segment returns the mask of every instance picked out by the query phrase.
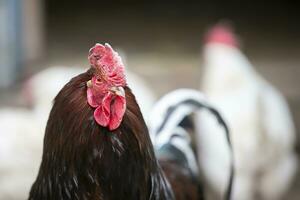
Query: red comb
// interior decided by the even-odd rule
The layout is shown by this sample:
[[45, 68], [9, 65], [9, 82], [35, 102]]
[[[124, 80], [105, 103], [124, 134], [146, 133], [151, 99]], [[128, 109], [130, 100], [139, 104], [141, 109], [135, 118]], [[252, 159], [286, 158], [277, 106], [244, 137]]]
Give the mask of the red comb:
[[205, 42], [208, 43], [217, 43], [224, 44], [230, 46], [239, 47], [239, 43], [235, 35], [232, 30], [232, 28], [228, 25], [220, 24], [213, 27], [213, 28], [209, 30], [205, 38]]

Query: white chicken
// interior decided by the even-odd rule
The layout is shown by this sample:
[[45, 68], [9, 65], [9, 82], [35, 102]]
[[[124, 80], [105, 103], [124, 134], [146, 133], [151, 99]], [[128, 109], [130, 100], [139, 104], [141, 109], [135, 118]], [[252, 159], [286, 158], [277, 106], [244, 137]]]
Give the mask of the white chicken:
[[6, 108], [0, 110], [0, 200], [12, 200], [27, 199], [31, 185], [34, 180], [40, 164], [42, 154], [43, 134], [43, 127], [39, 125], [41, 122], [39, 118], [34, 115], [34, 113], [26, 109], [16, 108]]
[[44, 120], [44, 125], [46, 125], [46, 121], [52, 107], [52, 102], [57, 94], [68, 81], [73, 77], [81, 73], [85, 72], [86, 69], [79, 67], [53, 66], [55, 67], [50, 67], [43, 70], [34, 75], [26, 82], [23, 93], [28, 104], [32, 106], [34, 111], [38, 116]]
[[[235, 37], [229, 28], [223, 25], [217, 25], [208, 33], [206, 43], [204, 47], [204, 74], [202, 88], [204, 93], [212, 104], [219, 110], [227, 123], [231, 132], [235, 162], [235, 176], [233, 192], [233, 200], [253, 200], [259, 198], [270, 200], [280, 199], [290, 186], [291, 181], [297, 169], [297, 159], [293, 150], [295, 139], [295, 130], [292, 118], [287, 103], [282, 95], [270, 84], [266, 81], [257, 73], [248, 60], [242, 53], [238, 47], [238, 43]], [[198, 127], [199, 161], [203, 170], [207, 180], [215, 191], [222, 195], [228, 179], [227, 169], [224, 174], [224, 168], [229, 168], [228, 148], [225, 140], [219, 137], [221, 131], [209, 117], [204, 113], [199, 113], [196, 120]], [[210, 134], [201, 134], [202, 131]]]
[[32, 104], [33, 109], [7, 107], [0, 109], [0, 199], [14, 200], [25, 199], [27, 198], [31, 185], [35, 178], [41, 160], [43, 143], [44, 131], [46, 124], [52, 105], [52, 101], [59, 91], [71, 78], [85, 71], [81, 68], [57, 67], [52, 67], [44, 70], [35, 75], [27, 82], [23, 92], [29, 104]]
[[[226, 179], [222, 180], [224, 183], [224, 191], [221, 195], [225, 199], [229, 199], [231, 195], [232, 173], [233, 168], [232, 157], [232, 153], [229, 142], [230, 140], [227, 126], [222, 117], [216, 109], [210, 105], [208, 101], [201, 92], [193, 89], [177, 89], [166, 94], [155, 104], [150, 114], [149, 123], [149, 130], [152, 141], [156, 150], [163, 148], [163, 146], [171, 141], [179, 149], [184, 152], [188, 161], [190, 168], [195, 176], [199, 176], [200, 179], [197, 162], [194, 153], [189, 146], [192, 143], [196, 150], [200, 149], [194, 140], [198, 135], [195, 134], [195, 128], [198, 122], [201, 123], [199, 126], [202, 126], [202, 121], [201, 122], [193, 120], [194, 114], [198, 112], [205, 113], [205, 119], [208, 118], [213, 123], [215, 127], [223, 131], [216, 133], [220, 135], [214, 135], [213, 140], [222, 141], [224, 144], [223, 152], [219, 152], [220, 155], [214, 155], [216, 156], [220, 156], [227, 161], [226, 166], [221, 169], [220, 173], [227, 174]], [[196, 132], [203, 137], [208, 138], [211, 136], [205, 136], [212, 133], [208, 132]], [[185, 139], [177, 142], [172, 139], [175, 135]], [[202, 147], [201, 150], [203, 154], [207, 153], [206, 149]], [[218, 160], [220, 166], [224, 164], [223, 160]], [[208, 151], [211, 148], [217, 148], [217, 146], [208, 147]], [[200, 161], [200, 166], [203, 166]]]
[[155, 94], [145, 81], [145, 80], [136, 74], [127, 70], [126, 73], [127, 80], [128, 84], [135, 95], [137, 102], [139, 105], [144, 118], [146, 122], [147, 123], [149, 119], [149, 114], [155, 102], [156, 98]]
[[[155, 102], [157, 98], [154, 91], [152, 89], [146, 81], [140, 76], [129, 69], [127, 68], [125, 72], [126, 74], [128, 84], [135, 95], [137, 102], [139, 105], [144, 118], [146, 122], [147, 124], [149, 120], [149, 113], [150, 113]], [[122, 60], [125, 66], [129, 66], [128, 62], [127, 55], [122, 49], [118, 49], [118, 52], [122, 58]]]

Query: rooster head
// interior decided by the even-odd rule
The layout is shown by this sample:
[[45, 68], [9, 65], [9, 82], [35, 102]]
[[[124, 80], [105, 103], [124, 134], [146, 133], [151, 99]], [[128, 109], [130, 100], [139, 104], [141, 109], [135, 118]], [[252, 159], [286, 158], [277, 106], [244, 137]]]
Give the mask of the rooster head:
[[233, 31], [233, 29], [231, 25], [227, 23], [219, 23], [210, 29], [207, 33], [205, 39], [205, 41], [207, 44], [212, 43], [217, 43], [227, 45], [233, 47], [240, 47], [239, 42]]
[[109, 44], [102, 45], [97, 43], [93, 48], [90, 49], [88, 57], [91, 66], [94, 70], [94, 74], [92, 79], [87, 82], [87, 99], [88, 103], [91, 107], [95, 108], [94, 114], [94, 118], [96, 122], [100, 125], [104, 127], [108, 127], [110, 131], [117, 129], [120, 125], [122, 121], [126, 108], [126, 103], [125, 92], [124, 88], [126, 85], [126, 81], [124, 71], [124, 66], [120, 56], [112, 48]]

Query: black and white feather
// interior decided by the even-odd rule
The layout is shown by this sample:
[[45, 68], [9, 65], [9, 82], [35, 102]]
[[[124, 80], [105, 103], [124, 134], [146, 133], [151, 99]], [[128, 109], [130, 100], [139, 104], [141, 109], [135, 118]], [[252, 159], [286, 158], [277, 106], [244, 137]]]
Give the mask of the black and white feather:
[[[197, 112], [201, 109], [206, 109], [211, 115], [215, 117], [217, 122], [219, 122], [222, 128], [224, 128], [229, 145], [229, 150], [231, 153], [229, 134], [227, 126], [220, 114], [209, 104], [203, 94], [196, 90], [190, 89], [178, 89], [163, 96], [155, 105], [149, 118], [149, 128], [152, 141], [158, 153], [158, 156], [165, 146], [172, 146], [184, 155], [186, 161], [192, 173], [195, 177], [199, 177], [199, 169], [195, 151], [197, 150], [192, 148], [195, 137], [197, 137], [195, 133], [195, 126], [193, 118], [193, 114]], [[232, 168], [231, 173], [230, 182], [227, 191], [227, 196], [230, 195], [232, 180]], [[195, 144], [196, 148], [198, 148], [196, 142]], [[175, 155], [169, 155], [174, 157]]]

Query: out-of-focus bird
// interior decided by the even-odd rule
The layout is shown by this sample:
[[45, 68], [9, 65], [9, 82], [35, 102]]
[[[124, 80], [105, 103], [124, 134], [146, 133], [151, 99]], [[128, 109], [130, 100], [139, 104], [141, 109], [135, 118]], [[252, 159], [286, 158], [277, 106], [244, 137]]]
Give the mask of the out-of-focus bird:
[[[248, 60], [239, 49], [239, 44], [235, 36], [227, 26], [221, 25], [217, 25], [208, 32], [204, 49], [204, 73], [202, 89], [204, 93], [212, 104], [219, 110], [224, 117], [230, 129], [234, 152], [236, 173], [233, 191], [233, 199], [244, 200], [248, 200], [260, 198], [273, 200], [281, 198], [288, 189], [297, 168], [297, 160], [294, 152], [295, 132], [293, 121], [286, 101], [279, 91], [277, 90], [257, 73]], [[221, 130], [207, 117], [200, 113], [198, 114], [198, 123], [199, 136], [198, 143], [201, 147], [199, 153], [199, 159], [204, 169], [204, 174], [215, 190], [219, 192], [223, 190], [225, 181], [227, 180], [228, 174], [224, 174], [222, 170], [228, 163], [225, 140], [215, 140]], [[211, 133], [203, 135], [202, 132]]]
[[140, 108], [146, 123], [148, 123], [149, 113], [150, 113], [155, 102], [157, 98], [155, 92], [153, 89], [143, 77], [139, 75], [130, 68], [128, 62], [127, 55], [124, 50], [118, 49], [117, 50], [118, 52], [121, 57], [123, 62], [126, 67], [125, 73], [128, 85], [130, 85], [130, 87], [132, 91], [135, 95], [137, 102]]
[[[231, 151], [231, 147], [228, 129], [223, 119], [216, 109], [212, 107], [203, 94], [196, 90], [192, 89], [177, 89], [166, 94], [155, 104], [150, 115], [149, 125], [149, 129], [152, 140], [158, 156], [164, 155], [165, 148], [172, 144], [184, 154], [188, 165], [194, 177], [198, 179], [200, 185], [203, 181], [200, 174], [202, 174], [198, 166], [196, 152], [199, 147], [195, 141], [197, 137], [195, 121], [195, 114], [200, 111], [206, 113], [206, 117], [213, 119], [216, 126], [220, 125], [220, 129], [225, 131], [219, 135], [216, 135], [215, 140], [223, 140], [227, 142], [225, 151], [229, 157], [228, 167], [224, 167], [221, 172], [230, 174], [226, 182], [226, 190], [222, 196], [226, 199], [230, 199], [231, 195], [231, 191], [233, 174], [233, 167]], [[202, 135], [211, 134], [205, 132], [198, 133]], [[205, 186], [201, 185], [201, 189]], [[221, 161], [220, 164], [224, 164]], [[213, 148], [218, 148], [214, 146]]]
[[52, 100], [60, 89], [74, 76], [83, 71], [81, 68], [54, 67], [45, 70], [39, 73], [26, 83], [25, 94], [27, 98], [27, 101], [33, 105], [33, 109], [23, 108], [6, 107], [0, 109], [0, 199], [6, 199], [13, 200], [26, 199], [30, 190], [30, 186], [36, 177], [36, 171], [38, 170], [42, 155], [43, 140], [46, 123], [52, 104]]
[[40, 117], [44, 119], [44, 126], [46, 125], [46, 121], [52, 107], [52, 102], [57, 94], [67, 82], [69, 82], [71, 78], [83, 72], [86, 69], [79, 67], [55, 66], [44, 69], [35, 74], [26, 81], [24, 85], [23, 94], [26, 103], [32, 107], [34, 112]]
[[154, 92], [144, 79], [135, 73], [132, 72], [128, 70], [126, 70], [126, 74], [128, 85], [132, 86], [130, 87], [132, 91], [135, 95], [137, 102], [140, 108], [146, 122], [147, 124], [148, 122], [149, 114], [155, 102], [156, 98], [156, 96]]
[[[66, 84], [56, 97], [48, 120], [45, 134], [43, 156], [38, 176], [31, 189], [29, 200], [40, 199], [93, 199], [97, 200], [112, 199], [198, 199], [197, 186], [189, 183], [193, 180], [188, 168], [168, 158], [158, 161], [155, 156], [154, 151], [147, 128], [140, 110], [135, 98], [127, 84], [124, 73], [124, 66], [120, 57], [108, 44], [97, 44], [90, 50], [89, 57], [91, 67], [88, 71], [73, 78], [70, 82]], [[177, 190], [183, 188], [188, 190]], [[192, 186], [187, 188], [187, 184]]]
[[38, 169], [42, 154], [43, 133], [42, 127], [38, 126], [40, 122], [38, 118], [29, 110], [20, 108], [4, 108], [0, 110], [0, 199], [14, 200], [25, 199], [28, 195], [31, 183], [35, 180], [36, 172]]

